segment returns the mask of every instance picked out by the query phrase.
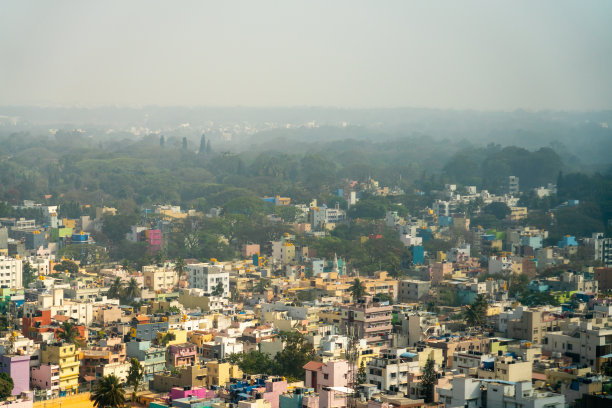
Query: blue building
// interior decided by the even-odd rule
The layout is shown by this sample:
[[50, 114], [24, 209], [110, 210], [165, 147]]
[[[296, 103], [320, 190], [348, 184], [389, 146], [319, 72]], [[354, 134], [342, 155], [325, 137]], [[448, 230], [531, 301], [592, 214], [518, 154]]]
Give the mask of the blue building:
[[143, 366], [145, 372], [144, 381], [147, 382], [153, 380], [154, 374], [163, 372], [165, 370], [166, 360], [166, 348], [153, 346], [150, 341], [131, 341], [127, 343], [126, 352], [128, 358], [135, 358], [139, 360]]
[[558, 246], [559, 248], [563, 248], [571, 246], [578, 246], [578, 244], [574, 236], [570, 236], [568, 235], [562, 238], [562, 240], [558, 242]]
[[413, 246], [412, 249], [413, 261], [413, 265], [422, 265], [424, 262], [424, 247], [422, 246]]

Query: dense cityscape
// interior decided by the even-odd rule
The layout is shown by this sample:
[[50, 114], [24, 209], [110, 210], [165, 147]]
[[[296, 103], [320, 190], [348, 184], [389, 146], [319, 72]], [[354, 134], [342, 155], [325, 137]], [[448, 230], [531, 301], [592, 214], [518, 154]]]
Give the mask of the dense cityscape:
[[321, 0], [184, 0], [26, 1], [0, 1], [0, 408], [612, 408], [612, 3], [608, 0], [423, 1]]

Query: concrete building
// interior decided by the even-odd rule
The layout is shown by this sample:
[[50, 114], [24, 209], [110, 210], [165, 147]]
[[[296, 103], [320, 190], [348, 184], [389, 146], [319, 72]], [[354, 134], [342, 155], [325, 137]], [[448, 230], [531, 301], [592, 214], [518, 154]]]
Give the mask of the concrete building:
[[508, 179], [507, 190], [509, 195], [518, 194], [519, 192], [519, 177], [515, 176], [509, 176]]
[[149, 289], [156, 292], [159, 291], [169, 291], [175, 288], [178, 283], [178, 273], [171, 268], [161, 267], [154, 265], [143, 266], [142, 270], [144, 277], [144, 286]]
[[144, 381], [148, 381], [152, 380], [155, 374], [164, 371], [166, 363], [165, 348], [153, 346], [150, 341], [132, 341], [127, 343], [126, 348], [126, 353], [128, 358], [135, 358], [139, 360], [143, 366], [145, 372]]
[[51, 364], [40, 364], [40, 366], [31, 367], [31, 376], [30, 380], [33, 387], [42, 390], [46, 390], [46, 396], [50, 398], [59, 396], [60, 388], [60, 369], [59, 365]]
[[305, 372], [305, 379], [304, 383], [305, 387], [314, 389], [316, 392], [320, 392], [324, 387], [346, 387], [348, 383], [348, 375], [350, 368], [349, 363], [345, 360], [337, 360], [335, 361], [329, 361], [326, 363], [311, 361], [304, 366]]
[[23, 287], [22, 282], [22, 272], [23, 262], [22, 260], [4, 256], [0, 256], [0, 287], [11, 288], [15, 289]]
[[399, 283], [399, 287], [398, 302], [406, 302], [408, 303], [417, 301], [429, 294], [431, 284], [427, 281], [409, 280], [401, 280]]
[[12, 395], [19, 395], [23, 392], [30, 391], [30, 360], [31, 356], [28, 355], [5, 354], [0, 356], [0, 373], [6, 373], [13, 379], [14, 387], [12, 391]]
[[507, 333], [508, 337], [529, 341], [534, 344], [541, 344], [546, 336], [548, 332], [560, 330], [567, 325], [569, 319], [564, 319], [553, 313], [541, 308], [539, 309], [531, 309], [523, 310], [520, 317], [507, 320]]
[[60, 393], [72, 394], [78, 392], [78, 385], [80, 361], [79, 362], [80, 354], [79, 349], [73, 344], [55, 343], [57, 344], [41, 344], [41, 361], [43, 364], [58, 365], [60, 370], [59, 381], [59, 385]]
[[229, 279], [229, 273], [222, 270], [220, 266], [207, 263], [201, 263], [197, 264], [192, 264], [187, 266], [188, 278], [188, 283], [191, 288], [196, 288], [203, 289], [206, 293], [211, 294], [220, 282], [223, 286], [224, 290], [222, 296], [225, 297], [229, 297], [229, 288], [230, 284]]
[[603, 357], [612, 354], [612, 317], [606, 317], [580, 321], [565, 327], [562, 332], [552, 332], [546, 333], [543, 349], [553, 352], [564, 354], [572, 358], [575, 362], [586, 366], [593, 367], [595, 371], [599, 371], [602, 365], [608, 358]]
[[503, 408], [510, 407], [533, 408], [565, 408], [565, 396], [563, 395], [547, 392], [534, 391], [531, 381], [511, 382], [492, 380], [477, 380], [459, 376], [450, 380], [450, 386], [437, 387], [438, 401], [448, 408]]
[[391, 345], [392, 337], [392, 325], [391, 323], [393, 306], [374, 302], [372, 296], [367, 296], [355, 303], [341, 306], [341, 331], [346, 334], [350, 334], [351, 331], [359, 338], [365, 339], [369, 345], [377, 345], [383, 347]]

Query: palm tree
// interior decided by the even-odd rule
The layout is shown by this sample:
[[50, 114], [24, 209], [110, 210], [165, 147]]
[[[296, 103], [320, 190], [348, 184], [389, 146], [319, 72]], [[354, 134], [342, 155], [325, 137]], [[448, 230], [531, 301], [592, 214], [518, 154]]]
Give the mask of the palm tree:
[[186, 264], [185, 263], [184, 259], [181, 257], [180, 257], [175, 260], [174, 269], [174, 270], [178, 275], [180, 279], [184, 273]]
[[120, 279], [122, 278], [117, 277], [113, 282], [109, 288], [107, 295], [108, 298], [113, 298], [118, 299], [122, 296], [124, 288], [124, 282]]
[[94, 407], [99, 408], [121, 408], [125, 406], [125, 393], [122, 385], [119, 380], [114, 374], [110, 374], [110, 375], [102, 377], [95, 387], [89, 399], [94, 402]]
[[166, 332], [161, 338], [160, 344], [163, 346], [165, 346], [171, 341], [177, 340], [176, 339], [176, 334], [172, 332]]
[[362, 283], [359, 278], [355, 278], [353, 284], [349, 287], [349, 291], [352, 295], [354, 303], [355, 302], [360, 299], [367, 294], [365, 287]]
[[68, 343], [77, 344], [77, 338], [79, 337], [79, 333], [76, 327], [73, 323], [69, 322], [64, 322], [61, 329], [58, 333], [58, 337]]
[[125, 297], [130, 300], [133, 300], [141, 296], [141, 289], [138, 283], [135, 279], [136, 278], [131, 278], [124, 292]]

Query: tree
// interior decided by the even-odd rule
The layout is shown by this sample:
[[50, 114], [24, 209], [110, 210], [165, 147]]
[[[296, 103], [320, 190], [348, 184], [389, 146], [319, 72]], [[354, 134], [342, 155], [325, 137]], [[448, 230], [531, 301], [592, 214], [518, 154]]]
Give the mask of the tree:
[[424, 366], [422, 378], [420, 387], [424, 398], [424, 403], [430, 403], [434, 401], [434, 389], [437, 382], [437, 375], [435, 369], [435, 364], [433, 359], [429, 358]]
[[187, 142], [187, 137], [183, 137], [182, 142], [182, 146], [183, 150], [187, 150], [188, 145]]
[[124, 294], [126, 299], [131, 300], [133, 300], [140, 297], [141, 293], [141, 289], [138, 283], [135, 279], [136, 278], [131, 278], [127, 285], [125, 289], [125, 293]]
[[79, 272], [79, 268], [77, 264], [71, 261], [67, 260], [62, 260], [62, 262], [54, 266], [53, 270], [60, 272], [67, 272], [71, 274], [75, 274]]
[[123, 295], [124, 287], [124, 283], [121, 278], [117, 277], [113, 282], [109, 288], [109, 289], [107, 293], [107, 297], [110, 298], [118, 299], [122, 297]]
[[263, 292], [270, 284], [270, 280], [266, 278], [261, 278], [257, 283], [253, 289], [254, 292], [259, 293], [263, 293]]
[[213, 290], [211, 294], [213, 295], [211, 296], [222, 296], [224, 292], [224, 287], [223, 282], [219, 281]]
[[4, 400], [8, 397], [11, 396], [14, 386], [14, 382], [11, 376], [7, 373], [0, 373], [0, 400]]
[[493, 202], [483, 208], [483, 212], [487, 214], [491, 214], [500, 220], [506, 218], [506, 216], [510, 215], [511, 211], [507, 204], [500, 202]]
[[62, 340], [68, 343], [74, 344], [76, 345], [78, 343], [79, 333], [76, 326], [70, 322], [64, 322], [59, 332], [58, 333], [58, 337]]
[[125, 406], [125, 392], [120, 381], [114, 374], [110, 374], [110, 375], [102, 377], [95, 387], [89, 399], [94, 402], [94, 407], [99, 408], [121, 408]]
[[141, 383], [144, 377], [145, 372], [144, 368], [140, 362], [137, 358], [132, 358], [130, 361], [130, 367], [128, 373], [127, 380], [127, 384], [133, 387], [132, 401], [134, 401], [136, 394]]
[[200, 145], [198, 153], [199, 155], [203, 155], [205, 153], [206, 147], [206, 138], [204, 132], [201, 137]]
[[355, 382], [357, 387], [360, 385], [365, 384], [367, 381], [366, 371], [365, 364], [365, 360], [362, 360], [359, 368], [357, 374]]
[[30, 283], [35, 281], [37, 277], [37, 274], [34, 268], [33, 269], [30, 263], [31, 262], [26, 261], [23, 265], [23, 286], [27, 288], [28, 287]]
[[355, 302], [356, 302], [360, 299], [367, 294], [366, 291], [365, 287], [362, 283], [359, 278], [355, 278], [353, 284], [349, 287], [349, 291], [352, 295], [354, 303]]
[[185, 268], [186, 265], [184, 260], [182, 257], [178, 257], [175, 261], [174, 266], [174, 270], [180, 278], [184, 274]]
[[161, 336], [160, 344], [163, 346], [165, 346], [170, 342], [176, 340], [176, 334], [172, 332], [167, 332]]
[[305, 374], [304, 365], [316, 357], [316, 353], [311, 343], [307, 341], [304, 335], [298, 332], [280, 332], [280, 338], [286, 342], [285, 347], [281, 352], [277, 353], [274, 359], [275, 365], [275, 374], [287, 377], [292, 380], [299, 380], [303, 379]]
[[165, 139], [164, 135], [160, 135], [160, 146], [162, 149], [165, 145]]
[[480, 326], [484, 325], [488, 308], [488, 303], [484, 295], [480, 294], [475, 298], [474, 302], [470, 305], [465, 306], [465, 310], [464, 315], [465, 319], [469, 326]]

